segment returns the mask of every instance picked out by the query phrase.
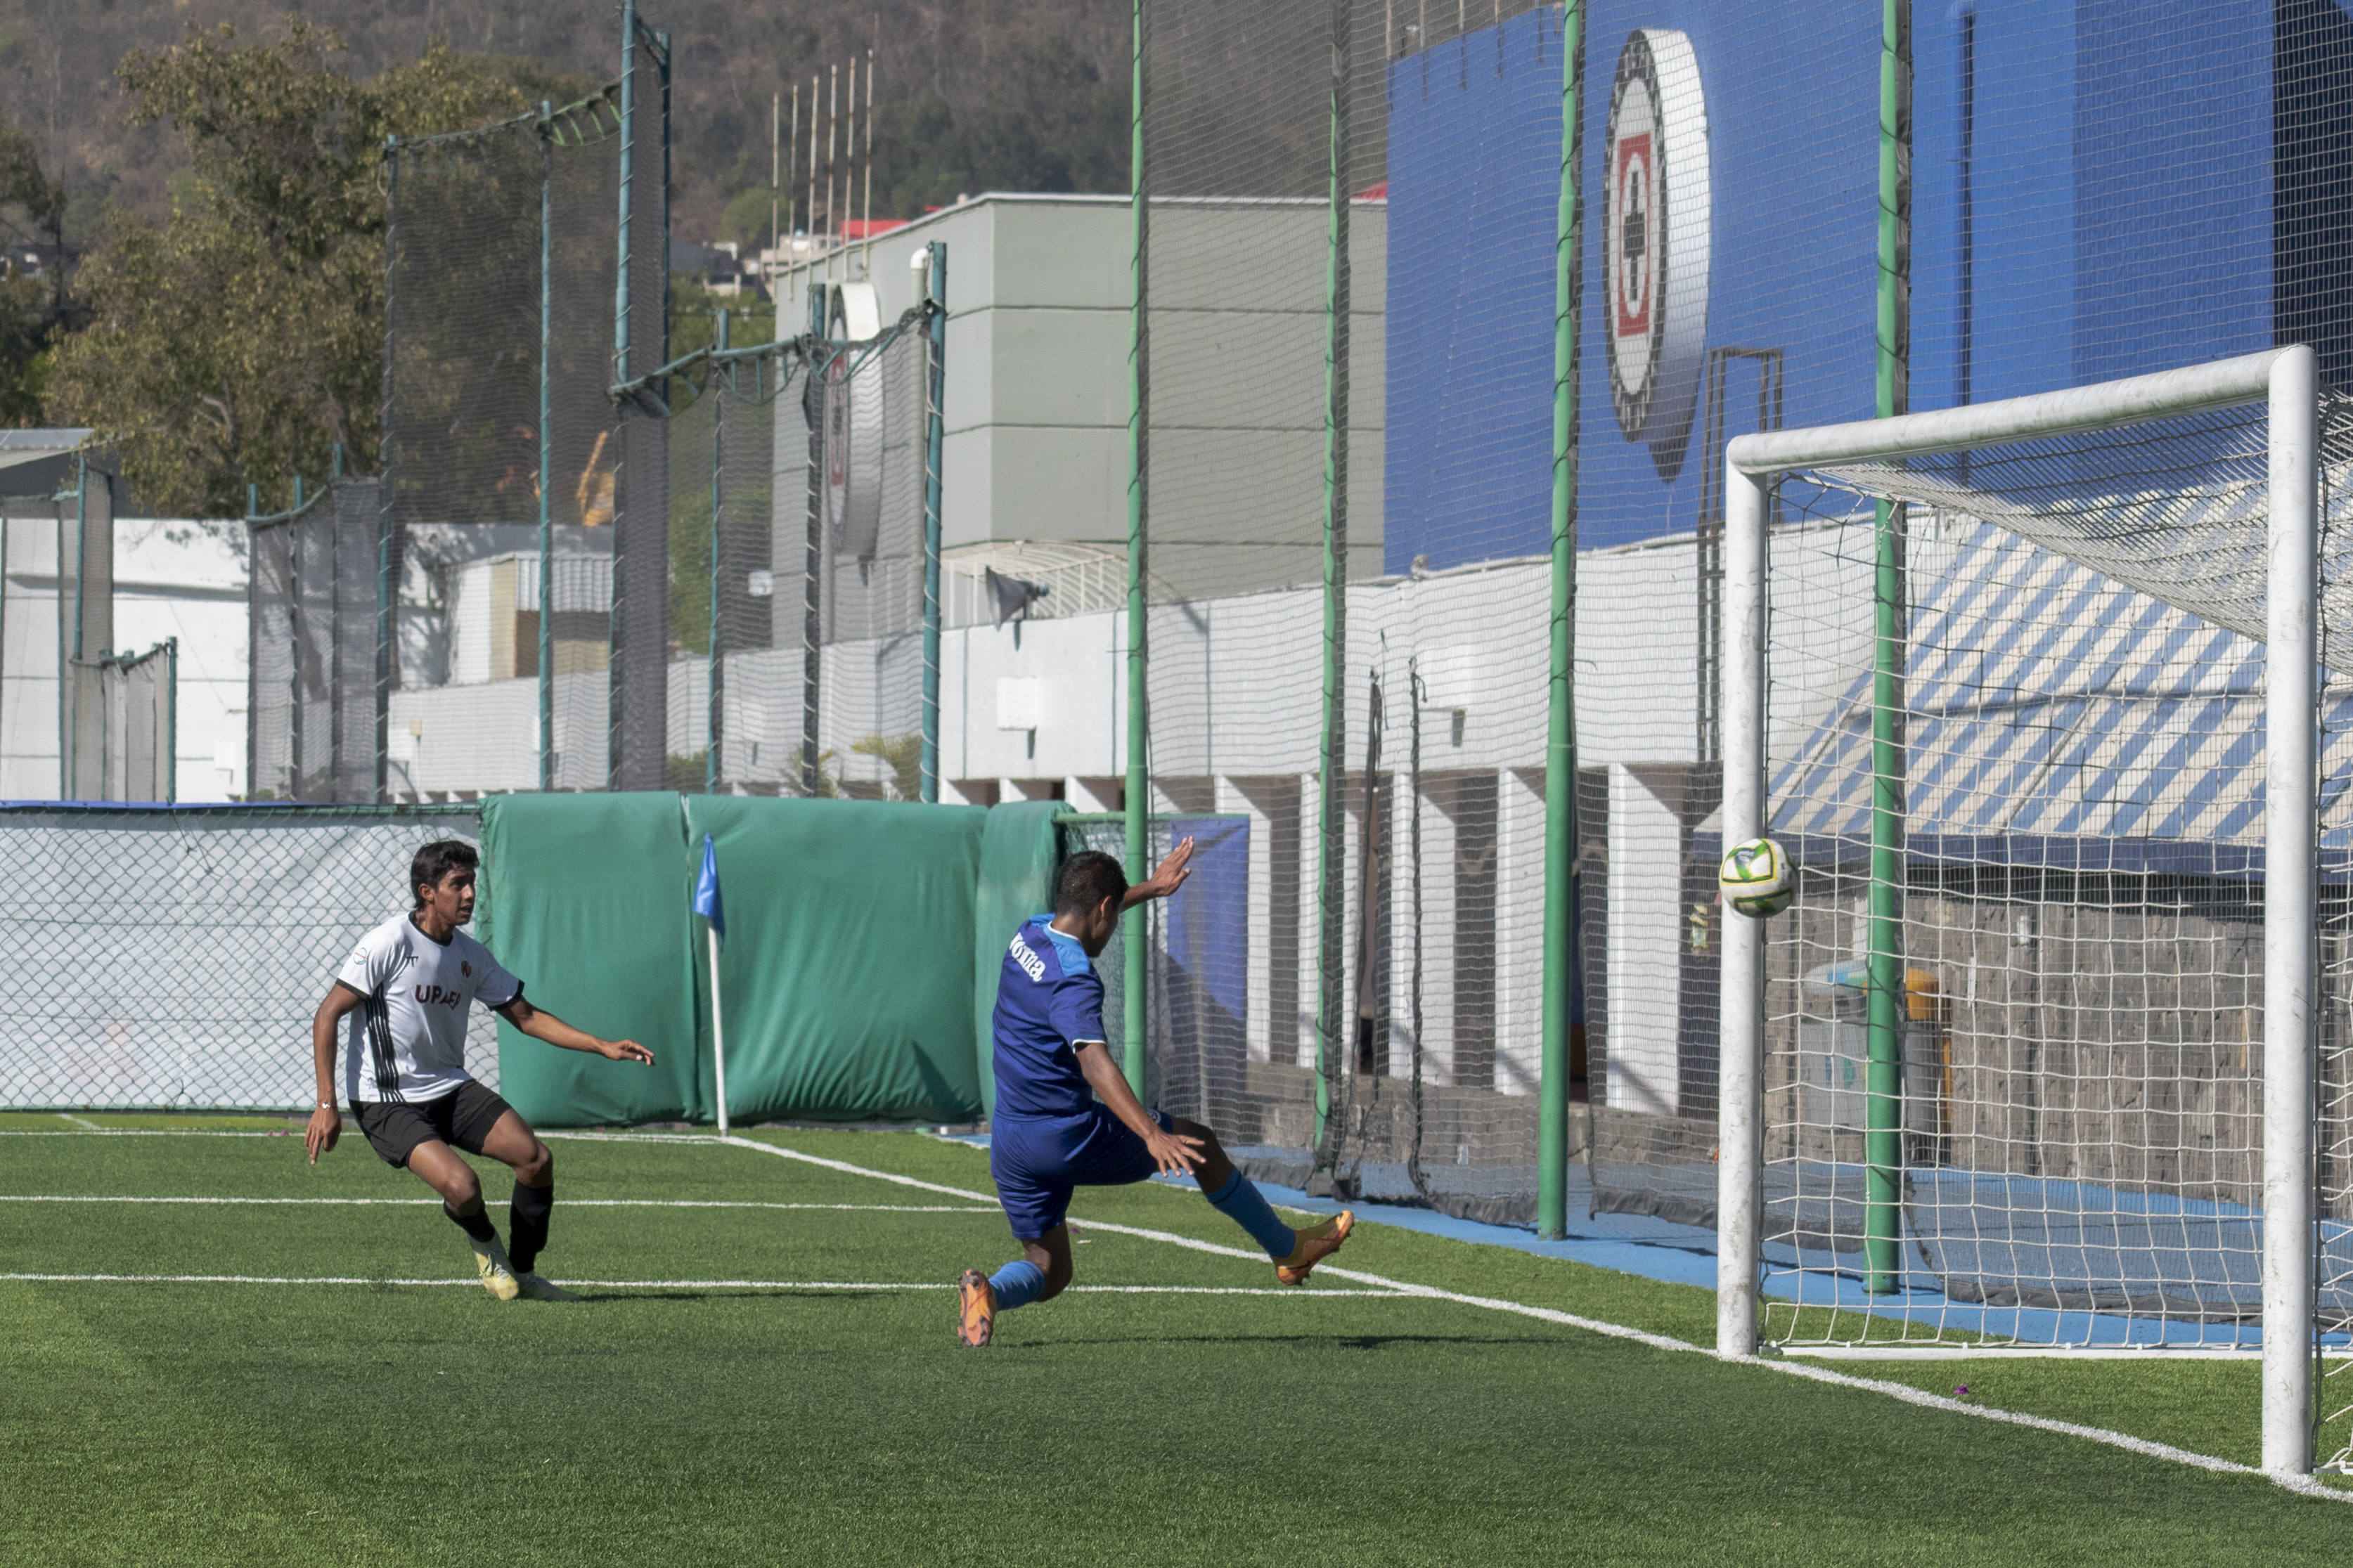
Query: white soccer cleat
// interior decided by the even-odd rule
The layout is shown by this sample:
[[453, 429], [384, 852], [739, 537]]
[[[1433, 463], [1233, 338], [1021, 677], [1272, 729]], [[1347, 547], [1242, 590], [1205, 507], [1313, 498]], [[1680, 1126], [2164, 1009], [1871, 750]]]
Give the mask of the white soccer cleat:
[[512, 1269], [501, 1242], [494, 1237], [486, 1244], [476, 1244], [473, 1249], [481, 1283], [493, 1297], [501, 1301], [512, 1301], [522, 1293], [522, 1289]]
[[581, 1300], [581, 1297], [546, 1279], [531, 1269], [515, 1272], [514, 1278], [523, 1297], [540, 1301], [575, 1302]]

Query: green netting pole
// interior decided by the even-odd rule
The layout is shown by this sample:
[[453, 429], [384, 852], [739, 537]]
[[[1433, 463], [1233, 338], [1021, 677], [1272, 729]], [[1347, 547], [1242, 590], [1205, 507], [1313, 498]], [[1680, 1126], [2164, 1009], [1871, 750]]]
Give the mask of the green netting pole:
[[[1127, 587], [1127, 697], [1126, 778], [1123, 796], [1127, 874], [1133, 881], [1149, 874], [1149, 790], [1147, 708], [1147, 627], [1146, 559], [1148, 430], [1148, 216], [1145, 125], [1145, 0], [1133, 0], [1131, 108], [1131, 319]], [[1123, 1041], [1124, 1075], [1140, 1100], [1145, 1095], [1149, 948], [1146, 915], [1140, 913], [1124, 930]]]
[[[1905, 647], [1903, 508], [1883, 500], [1875, 504], [1875, 618], [1867, 997], [1865, 1283], [1868, 1293], [1885, 1295], [1901, 1288], [1902, 1034], [1905, 1000], [1902, 925], [1904, 899], [1905, 743], [1902, 718]], [[1881, 84], [1876, 413], [1883, 417], [1903, 414], [1908, 405], [1908, 233], [1911, 74], [1909, 0], [1884, 0]]]
[[552, 500], [550, 441], [552, 309], [552, 186], [554, 169], [552, 105], [543, 100], [540, 105], [543, 170], [540, 212], [540, 298], [538, 453], [539, 595], [537, 690], [539, 713], [539, 788], [544, 793], [554, 789], [554, 738], [552, 631], [554, 618]]
[[1539, 1142], [1537, 1231], [1540, 1237], [1557, 1240], [1567, 1233], [1571, 1004], [1579, 956], [1573, 877], [1578, 832], [1574, 697], [1574, 655], [1579, 418], [1579, 315], [1581, 308], [1581, 100], [1583, 0], [1567, 0], [1563, 14], [1564, 71], [1560, 176], [1556, 248], [1556, 311], [1551, 588], [1546, 768], [1545, 950]]
[[1349, 218], [1348, 135], [1351, 0], [1333, 0], [1328, 125], [1327, 331], [1324, 464], [1323, 716], [1319, 760], [1318, 956], [1318, 1018], [1315, 1079], [1315, 1144], [1322, 1148], [1331, 1105], [1331, 1078], [1340, 1063], [1345, 862], [1345, 595], [1347, 573], [1348, 265]]
[[[704, 794], [717, 793], [719, 775], [719, 751], [723, 734], [723, 669], [720, 626], [721, 586], [721, 531], [723, 510], [723, 479], [725, 405], [723, 380], [727, 371], [715, 368], [706, 395], [714, 399], [712, 459], [709, 621], [707, 634]], [[730, 347], [730, 311], [722, 308], [717, 313], [714, 342], [717, 352], [724, 354]]]
[[[379, 416], [379, 506], [377, 521], [375, 637], [373, 804], [386, 805], [388, 795], [389, 695], [395, 674], [393, 550], [397, 452], [394, 437], [396, 338], [399, 300], [396, 287], [399, 238], [399, 142], [389, 135], [385, 140], [385, 327]], [[258, 756], [258, 740], [248, 720], [248, 797], [256, 788], [252, 765]]]
[[943, 475], [944, 414], [944, 360], [948, 258], [946, 242], [934, 239], [928, 247], [927, 297], [933, 307], [926, 333], [927, 410], [923, 553], [922, 745], [920, 795], [923, 803], [937, 804], [939, 771], [941, 629], [941, 559], [943, 538]]

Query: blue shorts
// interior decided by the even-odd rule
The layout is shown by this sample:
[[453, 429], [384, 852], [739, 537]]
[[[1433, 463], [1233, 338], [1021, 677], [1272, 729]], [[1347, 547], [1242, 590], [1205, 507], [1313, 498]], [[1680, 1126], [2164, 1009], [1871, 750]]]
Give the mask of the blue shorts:
[[[991, 1127], [990, 1165], [1003, 1207], [1017, 1239], [1038, 1240], [1063, 1223], [1076, 1186], [1128, 1184], [1149, 1179], [1159, 1168], [1143, 1140], [1105, 1109], [1097, 1106], [1071, 1117], [997, 1121]], [[1156, 1110], [1150, 1113], [1162, 1131], [1173, 1131], [1172, 1119]]]

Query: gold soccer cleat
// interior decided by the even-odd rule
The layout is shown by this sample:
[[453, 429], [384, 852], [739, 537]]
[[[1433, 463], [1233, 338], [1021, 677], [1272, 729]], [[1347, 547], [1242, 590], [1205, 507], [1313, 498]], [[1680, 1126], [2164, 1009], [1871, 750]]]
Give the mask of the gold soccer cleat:
[[522, 1293], [522, 1287], [513, 1273], [501, 1243], [494, 1238], [487, 1244], [487, 1248], [477, 1245], [474, 1253], [481, 1283], [493, 1297], [501, 1301], [512, 1301]]
[[1353, 1211], [1345, 1211], [1314, 1226], [1296, 1231], [1296, 1242], [1291, 1255], [1276, 1263], [1277, 1279], [1285, 1286], [1298, 1286], [1306, 1282], [1314, 1265], [1339, 1249], [1354, 1227]]
[[959, 1279], [956, 1333], [960, 1344], [974, 1348], [983, 1348], [991, 1344], [996, 1307], [993, 1289], [987, 1277], [974, 1269], [966, 1269]]

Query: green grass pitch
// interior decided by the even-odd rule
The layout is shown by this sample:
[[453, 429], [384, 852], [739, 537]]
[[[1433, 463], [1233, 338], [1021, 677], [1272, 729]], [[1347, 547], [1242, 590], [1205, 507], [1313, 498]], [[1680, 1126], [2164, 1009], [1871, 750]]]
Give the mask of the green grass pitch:
[[[558, 1141], [559, 1207], [545, 1273], [586, 1284], [580, 1305], [498, 1304], [466, 1279], [471, 1260], [419, 1183], [383, 1167], [354, 1134], [312, 1171], [281, 1121], [152, 1121], [142, 1125], [246, 1136], [90, 1136], [57, 1116], [0, 1116], [0, 1563], [81, 1563], [1151, 1564], [2341, 1563], [2353, 1512], [2266, 1483], [1480, 1307], [1323, 1278], [1303, 1292], [1240, 1294], [1272, 1285], [1266, 1265], [1098, 1227], [1089, 1220], [1234, 1245], [1240, 1234], [1193, 1194], [1155, 1185], [1080, 1194], [1079, 1284], [1149, 1289], [1084, 1292], [1008, 1316], [990, 1352], [954, 1344], [949, 1279], [1009, 1255], [1002, 1217], [974, 1201], [703, 1140]], [[1876, 1364], [1854, 1370], [2025, 1412], [2101, 1426], [2243, 1462], [2254, 1457], [2253, 1367], [2010, 1362]], [[1713, 1336], [1709, 1293], [1375, 1225], [1360, 1228], [1340, 1262], [1387, 1279], [1620, 1322], [1704, 1344]], [[756, 1139], [859, 1167], [986, 1194], [985, 1155], [917, 1135], [761, 1131]], [[164, 1282], [174, 1275], [353, 1279], [350, 1285]], [[370, 1200], [292, 1204], [85, 1202], [163, 1197]], [[148, 1276], [135, 1283], [24, 1279], [35, 1274]], [[486, 1184], [503, 1226], [504, 1173]]]

